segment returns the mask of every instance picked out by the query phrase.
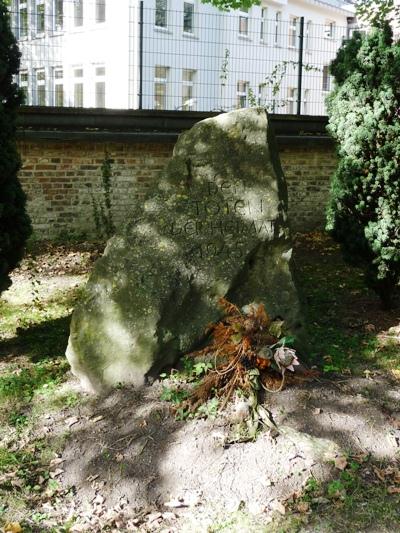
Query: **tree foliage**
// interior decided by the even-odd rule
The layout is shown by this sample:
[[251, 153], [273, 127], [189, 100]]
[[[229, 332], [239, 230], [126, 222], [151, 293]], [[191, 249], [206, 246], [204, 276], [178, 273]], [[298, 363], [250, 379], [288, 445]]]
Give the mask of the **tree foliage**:
[[227, 11], [231, 9], [238, 9], [242, 7], [245, 8], [249, 8], [254, 5], [260, 5], [260, 0], [202, 0], [203, 3], [208, 3], [219, 9], [223, 11]]
[[364, 265], [369, 283], [380, 295], [384, 304], [389, 305], [392, 293], [400, 278], [400, 52], [400, 43], [393, 43], [391, 30], [388, 24], [382, 29], [375, 28], [367, 35], [356, 33], [353, 38], [342, 46], [331, 66], [331, 72], [335, 78], [335, 87], [328, 99], [329, 131], [338, 142], [339, 165], [332, 183], [330, 205], [328, 211], [328, 228], [341, 244], [348, 260]]
[[386, 22], [390, 22], [400, 21], [400, 6], [396, 0], [356, 0], [355, 5], [358, 19], [371, 25], [371, 26], [380, 27]]
[[18, 179], [17, 174], [21, 164], [16, 145], [16, 123], [17, 111], [22, 101], [22, 95], [12, 77], [18, 73], [20, 57], [16, 41], [11, 31], [8, 11], [6, 5], [0, 0], [0, 292], [10, 285], [9, 274], [21, 259], [25, 242], [31, 231], [30, 221], [25, 211], [26, 199]]

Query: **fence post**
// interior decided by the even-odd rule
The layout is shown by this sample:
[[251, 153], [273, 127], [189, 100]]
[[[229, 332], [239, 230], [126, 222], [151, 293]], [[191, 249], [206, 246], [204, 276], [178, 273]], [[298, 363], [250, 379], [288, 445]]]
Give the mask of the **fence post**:
[[144, 4], [143, 0], [140, 1], [139, 22], [139, 96], [139, 104], [138, 106], [140, 110], [143, 109], [143, 36], [144, 14]]
[[300, 26], [299, 45], [298, 68], [298, 77], [297, 98], [297, 115], [301, 115], [302, 89], [303, 60], [304, 36], [304, 17], [300, 17]]

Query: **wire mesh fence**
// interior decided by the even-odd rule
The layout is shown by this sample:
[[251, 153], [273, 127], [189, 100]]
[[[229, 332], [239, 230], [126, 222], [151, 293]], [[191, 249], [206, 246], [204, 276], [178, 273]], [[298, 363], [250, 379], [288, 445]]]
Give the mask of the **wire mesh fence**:
[[123, 0], [117, 4], [108, 0], [13, 0], [11, 7], [12, 27], [18, 40], [22, 56], [18, 83], [24, 91], [27, 105], [40, 105], [132, 109], [199, 111], [218, 111], [258, 105], [276, 113], [324, 115], [325, 99], [332, 86], [329, 65], [343, 42], [353, 31], [353, 27], [339, 21], [347, 21], [344, 12], [338, 20], [320, 17], [316, 20], [311, 12], [292, 16], [276, 9], [260, 6], [224, 13], [210, 6], [192, 1], [184, 2], [161, 0], [146, 2]]

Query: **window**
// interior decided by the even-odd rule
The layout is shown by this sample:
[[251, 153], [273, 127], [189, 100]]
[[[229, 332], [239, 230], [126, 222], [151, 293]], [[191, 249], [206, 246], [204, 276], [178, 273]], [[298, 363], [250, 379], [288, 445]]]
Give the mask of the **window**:
[[240, 8], [241, 13], [239, 16], [239, 34], [242, 35], [248, 35], [248, 8]]
[[261, 11], [260, 28], [260, 41], [264, 42], [266, 41], [267, 25], [267, 9], [262, 7]]
[[187, 33], [193, 33], [194, 27], [194, 6], [193, 4], [188, 2], [184, 2], [184, 10], [183, 27], [183, 31]]
[[322, 91], [329, 91], [330, 89], [330, 83], [329, 66], [327, 65], [326, 64], [323, 68]]
[[44, 0], [36, 0], [35, 4], [36, 32], [39, 33], [44, 33], [45, 29], [45, 7]]
[[26, 105], [29, 105], [29, 76], [28, 71], [20, 71], [19, 78], [19, 86], [21, 89], [24, 95], [24, 102], [22, 102]]
[[54, 0], [53, 9], [53, 27], [55, 31], [59, 31], [63, 29], [64, 17], [63, 4], [63, 0]]
[[19, 35], [19, 39], [26, 38], [28, 34], [28, 21], [27, 2], [25, 1], [20, 1], [19, 4], [18, 15]]
[[53, 71], [54, 91], [54, 105], [61, 108], [64, 104], [64, 96], [63, 73], [63, 69], [60, 67], [55, 67]]
[[295, 88], [290, 88], [288, 89], [287, 108], [287, 112], [290, 114], [294, 114], [296, 109], [297, 99], [297, 89]]
[[335, 27], [336, 25], [334, 21], [326, 21], [324, 27], [324, 34], [325, 38], [328, 38], [333, 39], [335, 36]]
[[43, 69], [39, 69], [35, 71], [36, 75], [36, 99], [35, 104], [39, 106], [45, 106], [46, 104], [46, 87], [45, 70]]
[[96, 23], [101, 23], [105, 22], [106, 18], [106, 0], [96, 0]]
[[305, 44], [305, 49], [309, 51], [311, 50], [311, 46], [312, 46], [311, 42], [312, 36], [312, 21], [310, 20], [308, 20], [306, 25]]
[[238, 81], [237, 84], [237, 107], [240, 108], [245, 108], [247, 104], [248, 83], [249, 82], [242, 81]]
[[95, 107], [100, 108], [105, 108], [105, 66], [97, 66], [95, 69]]
[[167, 0], [156, 0], [155, 19], [155, 26], [165, 28], [167, 27]]
[[289, 47], [296, 48], [297, 44], [298, 18], [296, 17], [291, 16], [290, 18], [289, 27]]
[[83, 82], [83, 69], [81, 68], [75, 68], [73, 72], [74, 82], [74, 107], [83, 107], [83, 91], [84, 87]]
[[303, 104], [303, 114], [308, 114], [308, 110], [310, 101], [310, 91], [309, 89], [305, 89], [304, 91]]
[[154, 88], [154, 92], [155, 96], [154, 103], [154, 108], [157, 110], [162, 110], [166, 109], [167, 99], [167, 87], [168, 67], [162, 66], [155, 66]]
[[274, 40], [275, 46], [280, 46], [281, 40], [281, 35], [282, 31], [281, 30], [282, 16], [281, 12], [276, 12], [275, 19], [275, 31]]
[[267, 103], [267, 88], [265, 83], [261, 83], [263, 84], [258, 85], [258, 105], [261, 107], [265, 107]]
[[83, 25], [83, 0], [74, 0], [74, 27], [78, 27]]
[[194, 108], [195, 101], [193, 97], [194, 95], [194, 83], [196, 72], [195, 70], [183, 69], [182, 84], [183, 82], [182, 89], [182, 110], [193, 110]]

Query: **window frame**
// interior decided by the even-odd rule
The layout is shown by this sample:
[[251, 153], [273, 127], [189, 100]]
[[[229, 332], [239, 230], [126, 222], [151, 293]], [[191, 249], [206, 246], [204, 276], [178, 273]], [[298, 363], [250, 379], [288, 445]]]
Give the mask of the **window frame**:
[[[45, 0], [34, 0], [34, 9], [35, 33], [37, 36], [41, 36], [45, 34], [46, 30], [46, 4]], [[41, 20], [42, 29], [39, 29], [39, 20]], [[42, 8], [40, 14], [39, 11], [39, 7]]]
[[[162, 65], [155, 65], [154, 68], [154, 110], [166, 110], [168, 102], [167, 98], [168, 98], [167, 88], [169, 71], [170, 67]], [[164, 99], [164, 105], [160, 107], [157, 106], [157, 96], [159, 96], [156, 89], [157, 85], [164, 88], [164, 94], [162, 95]], [[161, 77], [157, 76], [157, 69], [161, 69], [159, 68], [165, 69], [165, 76]]]
[[[185, 1], [183, 4], [183, 32], [184, 34], [193, 35], [195, 32], [195, 23], [194, 25], [195, 19], [195, 7], [194, 2], [189, 2]], [[185, 15], [186, 17], [185, 8], [187, 6], [191, 6], [191, 30], [185, 29]]]
[[267, 35], [266, 29], [267, 31], [268, 15], [268, 9], [267, 7], [263, 7], [261, 8], [260, 19], [260, 42], [265, 43], [266, 43], [268, 39], [267, 39], [266, 35]]
[[[102, 109], [106, 108], [106, 68], [104, 64], [97, 64], [94, 69], [95, 91], [94, 90], [95, 102], [95, 107], [98, 108], [102, 108]], [[98, 84], [103, 84], [104, 88], [101, 97], [103, 100], [103, 105], [98, 105]], [[97, 73], [98, 69], [103, 69], [103, 72], [100, 74]]]
[[336, 21], [330, 20], [326, 19], [328, 20], [325, 20], [324, 29], [324, 38], [332, 40], [336, 38]]
[[[62, 66], [56, 66], [54, 67], [53, 68], [53, 105], [57, 107], [64, 107], [65, 100], [64, 83], [64, 70]], [[57, 101], [57, 88], [60, 87], [61, 85], [62, 91], [62, 101], [61, 106]], [[58, 77], [56, 74], [61, 72], [61, 77]]]
[[331, 88], [330, 89], [331, 81], [329, 69], [329, 65], [324, 65], [322, 71], [322, 92], [330, 92]]
[[[64, 0], [53, 0], [52, 9], [53, 7], [53, 32], [60, 32], [64, 30]], [[61, 14], [61, 24], [58, 24], [58, 19], [60, 12]], [[59, 6], [61, 6], [61, 10], [58, 10]]]
[[[23, 1], [19, 0], [18, 3], [18, 35], [19, 39], [28, 39], [29, 33], [29, 22], [28, 5], [28, 1], [26, 0]], [[21, 15], [23, 11], [24, 13], [24, 22], [25, 22], [24, 26], [25, 30], [26, 30], [24, 34], [22, 34], [22, 17]]]
[[[73, 5], [73, 27], [75, 28], [79, 28], [83, 27], [84, 23], [84, 0], [74, 0]], [[79, 14], [77, 10], [79, 5], [80, 7], [80, 16], [78, 16]]]
[[[72, 78], [73, 80], [73, 107], [84, 107], [85, 100], [84, 99], [84, 70], [83, 66], [75, 66], [72, 68], [73, 74]], [[80, 86], [81, 90], [80, 98], [81, 100], [81, 105], [77, 105], [77, 87]], [[80, 70], [81, 74], [77, 75]]]
[[287, 108], [288, 115], [289, 114], [296, 114], [296, 105], [298, 97], [297, 92], [297, 87], [288, 87]]
[[[35, 105], [40, 106], [46, 106], [46, 99], [47, 95], [46, 86], [46, 72], [45, 68], [42, 67], [40, 68], [35, 69]], [[44, 103], [40, 103], [39, 100], [39, 94], [42, 94], [42, 91], [38, 89], [44, 88], [43, 97], [44, 95]], [[43, 74], [43, 78], [39, 77], [42, 73]]]
[[276, 11], [275, 16], [274, 40], [274, 46], [277, 47], [281, 47], [282, 39], [282, 12], [280, 11]]
[[[106, 0], [96, 0], [95, 3], [95, 23], [98, 24], [104, 24], [106, 21]], [[100, 18], [99, 14], [103, 15]]]
[[[238, 80], [237, 83], [236, 87], [237, 107], [238, 109], [242, 109], [247, 107], [248, 94], [249, 82], [247, 81], [242, 80]], [[244, 84], [242, 90], [240, 90], [240, 84]], [[242, 105], [242, 100], [244, 97], [244, 105]]]
[[[193, 111], [195, 107], [194, 95], [195, 79], [198, 70], [185, 68], [182, 71], [182, 107], [181, 105], [182, 110]], [[189, 97], [189, 101], [192, 100], [192, 104], [186, 105], [184, 102], [184, 89], [189, 87], [191, 93]], [[189, 80], [185, 79], [185, 72], [190, 73], [191, 77]]]
[[[28, 69], [21, 69], [19, 72], [19, 84], [18, 82], [19, 87], [23, 92], [25, 95], [25, 100], [24, 105], [29, 105], [30, 100], [29, 87], [29, 78], [30, 78]], [[23, 81], [21, 77], [25, 75], [26, 75], [26, 80]]]
[[[243, 8], [243, 7], [239, 9], [239, 18], [238, 35], [241, 37], [249, 37], [249, 8]], [[242, 22], [246, 23], [245, 24], [245, 31], [242, 31]]]
[[[155, 0], [154, 26], [155, 28], [160, 29], [167, 29], [168, 27], [168, 0]], [[158, 20], [158, 13], [161, 12], [161, 15], [164, 20], [164, 24], [157, 24]], [[160, 6], [159, 3], [162, 2], [165, 4], [165, 7]]]
[[288, 34], [289, 40], [288, 47], [292, 49], [296, 49], [298, 46], [298, 41], [299, 17], [292, 15], [291, 15], [289, 19], [289, 30]]
[[313, 32], [313, 20], [309, 19], [306, 24], [305, 41], [305, 47], [304, 47], [306, 51], [311, 52], [312, 46], [311, 47], [312, 42]]

